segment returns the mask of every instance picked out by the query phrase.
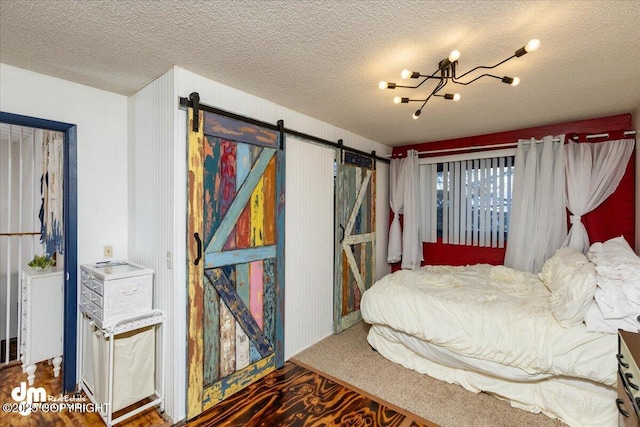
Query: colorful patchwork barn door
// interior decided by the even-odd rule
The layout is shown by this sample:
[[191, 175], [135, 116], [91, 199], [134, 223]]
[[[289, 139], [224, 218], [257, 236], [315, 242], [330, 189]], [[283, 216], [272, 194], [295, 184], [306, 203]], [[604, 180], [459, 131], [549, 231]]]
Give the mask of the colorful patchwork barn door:
[[187, 416], [192, 418], [284, 364], [283, 322], [284, 297], [284, 153], [279, 132], [200, 110], [197, 131], [193, 127], [193, 109], [189, 107], [188, 163], [188, 259], [189, 265], [188, 288], [188, 367]]
[[334, 331], [338, 333], [361, 320], [360, 307], [361, 294], [372, 285], [375, 275], [375, 214], [376, 184], [375, 159], [343, 150], [337, 169], [335, 196], [335, 239], [334, 315]]

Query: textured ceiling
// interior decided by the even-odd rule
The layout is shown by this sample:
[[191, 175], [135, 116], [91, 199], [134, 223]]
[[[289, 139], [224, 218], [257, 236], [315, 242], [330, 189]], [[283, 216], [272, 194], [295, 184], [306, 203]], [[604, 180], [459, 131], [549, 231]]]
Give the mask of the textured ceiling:
[[[132, 94], [175, 65], [388, 145], [398, 145], [495, 132], [636, 111], [640, 104], [640, 1], [361, 1], [149, 1], [145, 0], [87, 1], [0, 0], [0, 62], [125, 95]], [[377, 88], [378, 80], [398, 81], [402, 68], [429, 73], [454, 49], [460, 50], [459, 71], [464, 72], [478, 65], [491, 65], [507, 57], [533, 37], [541, 41], [540, 49], [496, 68], [494, 74], [519, 76], [523, 82], [515, 88], [488, 77], [468, 86], [456, 86], [463, 99], [456, 103], [438, 98], [430, 100], [417, 121], [410, 117], [418, 104], [393, 105], [393, 95], [424, 99], [432, 87], [431, 81], [425, 90], [382, 91]]]

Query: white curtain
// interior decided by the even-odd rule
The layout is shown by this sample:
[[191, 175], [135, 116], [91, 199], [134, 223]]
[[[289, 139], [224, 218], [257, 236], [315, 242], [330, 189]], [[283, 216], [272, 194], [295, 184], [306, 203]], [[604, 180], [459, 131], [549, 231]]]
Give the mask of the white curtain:
[[400, 261], [402, 256], [402, 233], [399, 219], [399, 215], [403, 213], [404, 199], [404, 187], [405, 183], [403, 165], [405, 159], [395, 158], [390, 161], [390, 170], [389, 185], [390, 193], [389, 195], [390, 207], [392, 211], [393, 217], [389, 232], [387, 263], [395, 263]]
[[[393, 213], [393, 217], [389, 232], [388, 252], [387, 261], [391, 263], [402, 261], [401, 265], [402, 269], [411, 269], [419, 267], [423, 258], [422, 249], [420, 204], [418, 158], [417, 150], [409, 150], [405, 159], [392, 159], [390, 165], [390, 177], [389, 181], [390, 193], [390, 205]], [[400, 228], [399, 214], [403, 214], [404, 233]]]
[[421, 216], [420, 212], [421, 206], [419, 186], [419, 160], [417, 150], [408, 150], [407, 157], [403, 162], [403, 169], [405, 181], [404, 188], [404, 200], [403, 205], [404, 217], [403, 219], [404, 231], [402, 238], [402, 260], [401, 267], [404, 269], [415, 269], [420, 267], [423, 256], [421, 230]]
[[624, 174], [635, 143], [634, 139], [619, 140], [596, 143], [576, 143], [572, 141], [568, 143], [565, 149], [566, 177], [566, 204], [571, 214], [570, 218], [571, 228], [562, 246], [569, 246], [586, 253], [590, 244], [586, 229], [581, 221], [581, 216], [593, 210], [611, 195], [617, 187]]
[[564, 135], [555, 137], [545, 136], [540, 144], [535, 139], [518, 141], [515, 158], [512, 208], [510, 216], [508, 242], [505, 257], [505, 265], [518, 270], [538, 273], [545, 260], [552, 256], [556, 249], [560, 248], [566, 235], [566, 213], [564, 201], [565, 181], [564, 164]]

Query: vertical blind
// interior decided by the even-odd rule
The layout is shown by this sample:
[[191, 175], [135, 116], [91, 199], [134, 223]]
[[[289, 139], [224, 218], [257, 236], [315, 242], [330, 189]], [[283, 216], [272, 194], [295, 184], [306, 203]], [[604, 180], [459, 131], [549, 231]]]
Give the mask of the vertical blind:
[[420, 184], [422, 199], [422, 225], [424, 242], [435, 242], [440, 235], [443, 243], [450, 244], [495, 247], [504, 247], [512, 195], [513, 156], [502, 156], [498, 157], [450, 161], [420, 165]]

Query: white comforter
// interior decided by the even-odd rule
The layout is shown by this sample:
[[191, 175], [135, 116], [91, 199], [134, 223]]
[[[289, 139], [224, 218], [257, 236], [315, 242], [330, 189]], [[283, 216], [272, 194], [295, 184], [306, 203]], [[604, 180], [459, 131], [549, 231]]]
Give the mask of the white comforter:
[[480, 264], [466, 267], [438, 266], [427, 266], [415, 271], [401, 270], [382, 278], [363, 294], [361, 304], [362, 317], [367, 323], [386, 325], [396, 330], [443, 347], [455, 353], [519, 368], [532, 374], [542, 373], [587, 379], [613, 386], [616, 382], [616, 358], [617, 338], [616, 334], [587, 333], [584, 324], [567, 329], [560, 326], [551, 314], [549, 302], [549, 292], [536, 275], [517, 271], [505, 267]]

